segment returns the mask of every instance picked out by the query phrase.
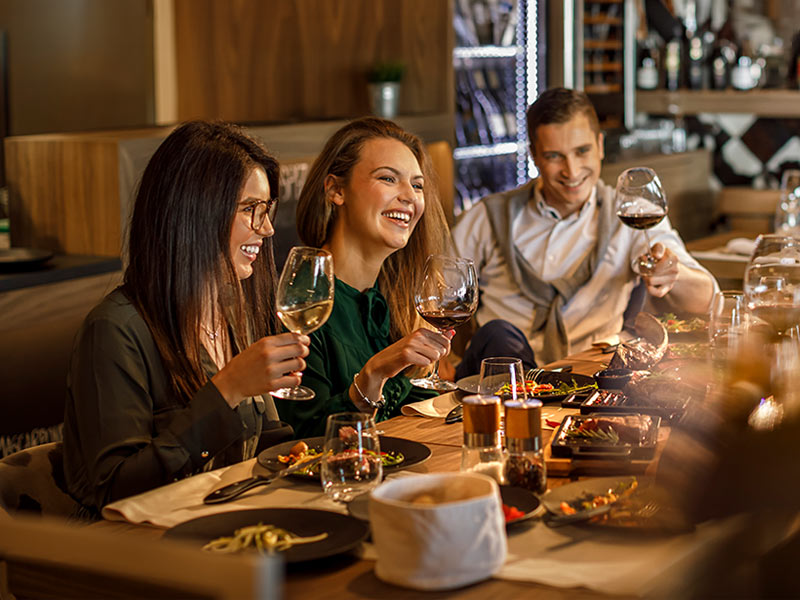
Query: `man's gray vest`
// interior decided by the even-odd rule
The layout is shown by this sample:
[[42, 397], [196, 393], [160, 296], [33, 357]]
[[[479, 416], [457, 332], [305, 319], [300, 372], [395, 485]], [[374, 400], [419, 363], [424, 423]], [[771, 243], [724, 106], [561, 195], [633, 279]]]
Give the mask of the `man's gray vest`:
[[510, 237], [511, 225], [533, 196], [536, 180], [532, 180], [519, 188], [483, 198], [495, 240], [508, 266], [512, 278], [518, 285], [523, 295], [535, 305], [535, 314], [529, 337], [544, 329], [544, 343], [536, 362], [541, 365], [555, 361], [570, 353], [570, 344], [567, 330], [563, 322], [562, 313], [563, 306], [591, 277], [599, 260], [603, 257], [611, 239], [621, 225], [615, 213], [614, 189], [599, 181], [596, 187], [599, 218], [598, 225], [598, 239], [595, 248], [577, 267], [570, 276], [547, 282], [542, 281]]

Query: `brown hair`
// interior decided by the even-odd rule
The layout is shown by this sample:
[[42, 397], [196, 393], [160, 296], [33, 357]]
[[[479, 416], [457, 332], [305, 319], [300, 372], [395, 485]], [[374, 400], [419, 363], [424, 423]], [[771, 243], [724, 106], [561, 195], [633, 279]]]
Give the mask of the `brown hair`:
[[312, 166], [299, 198], [297, 209], [297, 226], [300, 239], [309, 246], [321, 247], [328, 241], [336, 215], [332, 204], [326, 200], [325, 178], [333, 174], [347, 183], [354, 167], [360, 159], [363, 146], [369, 139], [382, 138], [396, 139], [406, 145], [418, 160], [425, 182], [424, 192], [425, 209], [406, 246], [389, 256], [384, 262], [378, 277], [378, 285], [389, 306], [393, 339], [397, 339], [418, 328], [419, 318], [414, 307], [413, 292], [421, 284], [426, 258], [432, 254], [439, 254], [450, 250], [450, 236], [438, 191], [438, 181], [429, 156], [422, 141], [415, 135], [405, 131], [392, 121], [374, 117], [365, 117], [349, 123], [333, 134]]
[[[279, 165], [262, 145], [234, 125], [217, 122], [193, 121], [179, 126], [161, 144], [148, 163], [139, 186], [131, 220], [128, 241], [128, 265], [125, 271], [123, 290], [148, 325], [177, 395], [187, 401], [209, 379], [201, 365], [201, 343], [199, 335], [204, 307], [211, 310], [213, 319], [220, 309], [241, 349], [252, 333], [259, 336], [277, 332], [278, 326], [273, 304], [276, 277], [271, 238], [266, 238], [248, 279], [239, 281], [230, 256], [230, 235], [242, 189], [253, 168], [260, 166], [266, 173], [272, 197], [278, 196]], [[208, 301], [218, 300], [208, 308]]]
[[592, 129], [596, 135], [600, 133], [600, 127], [598, 117], [592, 102], [584, 92], [566, 88], [561, 87], [550, 89], [544, 92], [532, 103], [527, 112], [527, 125], [529, 144], [533, 147], [536, 135], [536, 131], [539, 126], [551, 124], [560, 124], [568, 122], [578, 113], [583, 113], [587, 118]]

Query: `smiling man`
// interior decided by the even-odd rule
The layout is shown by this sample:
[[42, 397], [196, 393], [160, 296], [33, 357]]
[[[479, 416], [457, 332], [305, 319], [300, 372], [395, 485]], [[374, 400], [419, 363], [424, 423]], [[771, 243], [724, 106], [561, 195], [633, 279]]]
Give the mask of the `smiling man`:
[[[534, 350], [537, 364], [542, 365], [583, 349], [598, 341], [614, 342], [623, 325], [623, 316], [640, 277], [632, 269], [647, 249], [643, 234], [622, 224], [616, 216], [614, 189], [599, 180], [603, 151], [603, 137], [594, 108], [585, 93], [556, 87], [543, 93], [530, 107], [527, 116], [530, 151], [541, 176], [516, 189], [487, 197], [462, 215], [452, 234], [460, 255], [473, 259], [478, 272], [481, 297], [476, 317], [479, 325], [457, 373], [457, 378], [476, 372], [482, 357], [516, 355], [532, 367]], [[705, 314], [717, 285], [713, 277], [690, 256], [667, 217], [650, 232], [656, 265], [642, 281], [649, 295], [668, 300], [674, 311]]]

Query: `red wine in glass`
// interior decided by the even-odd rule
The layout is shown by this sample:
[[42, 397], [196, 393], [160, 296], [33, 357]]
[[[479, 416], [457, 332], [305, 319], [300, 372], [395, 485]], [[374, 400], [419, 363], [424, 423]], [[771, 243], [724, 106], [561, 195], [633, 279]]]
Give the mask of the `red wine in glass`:
[[647, 245], [647, 252], [640, 257], [635, 270], [642, 275], [648, 275], [652, 270], [657, 262], [650, 252], [651, 244], [647, 231], [661, 222], [667, 214], [667, 204], [666, 197], [658, 177], [652, 169], [645, 167], [636, 167], [624, 170], [617, 179], [616, 196], [617, 216], [626, 226], [643, 231]]

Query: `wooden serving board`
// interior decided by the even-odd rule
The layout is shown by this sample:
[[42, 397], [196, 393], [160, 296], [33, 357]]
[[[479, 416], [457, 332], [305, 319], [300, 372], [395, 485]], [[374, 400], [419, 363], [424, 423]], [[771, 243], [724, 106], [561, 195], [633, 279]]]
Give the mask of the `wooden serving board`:
[[649, 460], [593, 459], [579, 459], [552, 457], [550, 439], [546, 444], [544, 450], [545, 463], [548, 477], [565, 477], [585, 475], [621, 475], [636, 474], [654, 476], [658, 462], [670, 433], [670, 428], [663, 426], [659, 428], [658, 440], [653, 458]]

